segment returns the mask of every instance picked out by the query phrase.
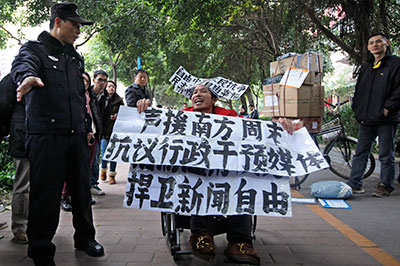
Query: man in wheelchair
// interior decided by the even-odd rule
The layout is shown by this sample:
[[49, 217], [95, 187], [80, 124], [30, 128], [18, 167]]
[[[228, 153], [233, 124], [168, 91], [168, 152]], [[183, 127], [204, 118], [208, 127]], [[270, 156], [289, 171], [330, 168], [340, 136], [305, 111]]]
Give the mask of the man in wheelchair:
[[[227, 234], [228, 245], [224, 252], [224, 256], [230, 261], [237, 263], [242, 263], [256, 265], [260, 265], [260, 258], [253, 248], [252, 225], [252, 216], [248, 215], [231, 215], [227, 217], [227, 226], [226, 230]], [[207, 216], [192, 215], [190, 220], [191, 236], [189, 242], [191, 248], [194, 255], [204, 260], [211, 261], [215, 258], [216, 252], [213, 233], [218, 225], [218, 219], [211, 215]], [[214, 105], [219, 98], [206, 86], [200, 84], [195, 87], [191, 97], [192, 107], [185, 108], [183, 111], [190, 111], [223, 115], [228, 116], [239, 116], [235, 111], [222, 108]], [[278, 121], [289, 134], [293, 134], [293, 124], [287, 119], [280, 118]], [[139, 102], [137, 111], [142, 112], [149, 106], [149, 102]]]

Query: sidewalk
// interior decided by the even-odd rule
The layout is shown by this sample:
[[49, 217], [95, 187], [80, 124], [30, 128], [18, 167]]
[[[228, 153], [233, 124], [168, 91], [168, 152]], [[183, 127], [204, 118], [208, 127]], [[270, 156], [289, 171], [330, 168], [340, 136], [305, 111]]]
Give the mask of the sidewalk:
[[[61, 211], [60, 222], [54, 241], [57, 247], [55, 260], [58, 266], [90, 265], [105, 266], [186, 265], [234, 265], [224, 263], [222, 254], [227, 242], [224, 235], [215, 237], [217, 248], [217, 257], [213, 262], [209, 263], [200, 260], [191, 255], [184, 256], [176, 263], [170, 253], [166, 239], [161, 232], [160, 213], [156, 212], [122, 208], [122, 203], [128, 169], [128, 164], [118, 164], [117, 185], [99, 184], [107, 195], [96, 198], [97, 204], [93, 206], [94, 221], [97, 232], [97, 239], [105, 248], [105, 256], [98, 258], [89, 257], [84, 252], [74, 251], [72, 236], [74, 231], [71, 220], [71, 214]], [[258, 216], [256, 235], [255, 248], [262, 260], [262, 265], [382, 265], [371, 254], [380, 252], [380, 248], [367, 241], [359, 241], [362, 237], [355, 235], [353, 241], [339, 230], [347, 227], [333, 218], [325, 215], [323, 208], [316, 205], [308, 205], [293, 204], [293, 218], [278, 218]], [[10, 211], [0, 212], [0, 221], [8, 221], [9, 227], [0, 231], [4, 238], [0, 240], [0, 264], [10, 266], [33, 265], [32, 260], [26, 256], [27, 245], [20, 245], [12, 242]], [[187, 247], [189, 232], [185, 230], [182, 237], [183, 248]], [[389, 255], [389, 262], [400, 263], [391, 259]], [[301, 196], [294, 192], [295, 197]]]

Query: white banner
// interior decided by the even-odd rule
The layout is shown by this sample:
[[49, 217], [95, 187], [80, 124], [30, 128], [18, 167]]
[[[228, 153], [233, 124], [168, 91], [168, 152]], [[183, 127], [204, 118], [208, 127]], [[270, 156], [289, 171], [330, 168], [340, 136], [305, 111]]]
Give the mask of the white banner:
[[185, 96], [185, 97], [190, 98], [192, 94], [194, 87], [200, 84], [207, 86], [218, 98], [222, 98], [230, 100], [235, 100], [239, 99], [242, 94], [248, 89], [248, 85], [242, 84], [237, 83], [222, 77], [210, 78], [198, 78], [192, 75], [181, 66], [180, 66], [177, 71], [173, 74], [169, 80], [175, 87], [174, 91], [179, 93]]
[[292, 212], [290, 196], [290, 188], [288, 177], [278, 177], [265, 174], [261, 175], [241, 172], [233, 172], [217, 170], [209, 170], [194, 168], [163, 166], [148, 166], [140, 165], [135, 168], [131, 167], [128, 179], [124, 201], [124, 207], [185, 214], [208, 215], [231, 215], [242, 214], [287, 217], [292, 217]]
[[299, 176], [329, 167], [324, 158], [305, 128], [297, 131], [291, 136], [275, 122], [256, 120], [202, 113], [150, 108], [139, 114], [135, 108], [121, 106], [109, 143], [104, 156], [104, 160], [137, 164], [156, 165], [168, 165], [194, 167], [208, 169], [217, 169], [255, 173], [267, 173], [282, 176]]

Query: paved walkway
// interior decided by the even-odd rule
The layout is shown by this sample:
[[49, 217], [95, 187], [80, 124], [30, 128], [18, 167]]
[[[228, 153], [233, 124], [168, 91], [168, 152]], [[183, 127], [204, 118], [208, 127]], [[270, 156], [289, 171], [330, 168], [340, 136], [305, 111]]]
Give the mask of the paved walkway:
[[[97, 239], [105, 248], [105, 256], [98, 258], [89, 257], [84, 252], [74, 251], [72, 238], [73, 232], [71, 220], [71, 213], [61, 212], [60, 223], [54, 241], [57, 247], [55, 260], [58, 266], [91, 265], [103, 266], [188, 265], [233, 265], [224, 262], [222, 254], [227, 242], [224, 235], [216, 236], [217, 256], [213, 262], [209, 263], [200, 260], [191, 255], [184, 256], [176, 262], [170, 254], [166, 238], [161, 235], [160, 212], [147, 211], [123, 208], [122, 203], [128, 169], [128, 165], [118, 164], [117, 184], [112, 186], [107, 183], [100, 184], [107, 194], [97, 198], [97, 204], [93, 206], [94, 220], [97, 232]], [[255, 247], [262, 260], [262, 265], [400, 265], [400, 263], [367, 239], [358, 234], [317, 205], [307, 205], [293, 204], [293, 218], [258, 217]], [[10, 226], [0, 232], [4, 237], [0, 242], [0, 265], [10, 266], [33, 265], [32, 261], [26, 255], [27, 246], [17, 244], [12, 241], [12, 235]], [[10, 211], [6, 211], [0, 214], [0, 221], [6, 221], [10, 224]], [[183, 248], [187, 247], [189, 232], [185, 230], [182, 236]], [[294, 192], [292, 196], [297, 197], [301, 196], [298, 192]]]

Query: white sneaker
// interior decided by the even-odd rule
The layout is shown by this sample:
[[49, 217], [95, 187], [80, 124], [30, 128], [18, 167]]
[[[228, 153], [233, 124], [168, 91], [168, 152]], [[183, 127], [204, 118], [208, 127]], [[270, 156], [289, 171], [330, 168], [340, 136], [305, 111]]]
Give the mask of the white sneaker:
[[96, 185], [92, 187], [91, 190], [92, 195], [96, 195], [99, 196], [105, 195], [105, 192], [97, 185]]

